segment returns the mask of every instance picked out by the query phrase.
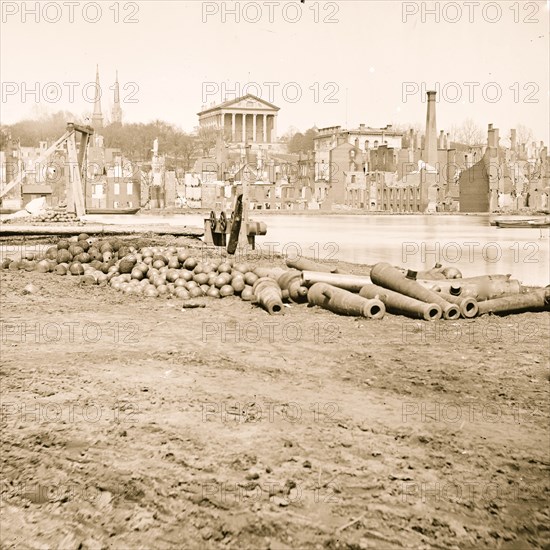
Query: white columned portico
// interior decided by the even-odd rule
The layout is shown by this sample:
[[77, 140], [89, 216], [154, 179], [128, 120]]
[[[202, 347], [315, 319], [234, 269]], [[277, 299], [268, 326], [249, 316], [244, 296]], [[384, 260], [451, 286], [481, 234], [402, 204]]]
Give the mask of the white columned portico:
[[242, 116], [242, 141], [245, 142], [246, 142], [246, 113], [243, 113]]
[[253, 130], [252, 141], [255, 142], [257, 141], [257, 115], [255, 114], [253, 114]]
[[232, 113], [231, 132], [233, 142], [234, 140], [235, 142], [236, 134], [235, 117], [235, 113]]
[[267, 114], [263, 114], [263, 128], [262, 126], [263, 132], [263, 142], [266, 143], [267, 141]]
[[271, 138], [271, 143], [275, 143], [277, 138], [277, 119], [275, 115], [273, 115], [273, 126]]

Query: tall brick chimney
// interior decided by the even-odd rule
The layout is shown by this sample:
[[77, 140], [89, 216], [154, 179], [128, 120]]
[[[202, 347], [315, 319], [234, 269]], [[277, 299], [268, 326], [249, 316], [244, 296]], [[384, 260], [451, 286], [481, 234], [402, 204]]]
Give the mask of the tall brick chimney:
[[424, 155], [424, 160], [427, 164], [436, 167], [438, 155], [437, 151], [438, 147], [437, 138], [436, 115], [436, 91], [427, 91], [427, 112], [426, 123]]
[[495, 129], [493, 128], [493, 124], [489, 124], [488, 127], [487, 147], [496, 147], [495, 142]]

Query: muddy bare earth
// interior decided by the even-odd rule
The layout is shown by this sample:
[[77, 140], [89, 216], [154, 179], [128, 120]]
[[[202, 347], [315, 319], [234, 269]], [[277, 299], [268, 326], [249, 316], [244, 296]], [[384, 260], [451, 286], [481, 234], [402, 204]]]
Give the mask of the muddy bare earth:
[[[285, 316], [274, 316], [238, 298], [208, 299], [206, 308], [182, 310], [181, 300], [125, 295], [109, 287], [81, 286], [78, 277], [20, 271], [1, 271], [1, 437], [1, 548], [64, 549], [179, 549], [183, 548], [288, 549], [498, 548], [507, 549], [549, 548], [549, 314], [541, 313], [430, 323], [389, 315], [378, 321], [340, 316], [301, 304], [285, 307]], [[36, 285], [38, 293], [23, 293], [29, 281]], [[344, 266], [358, 273], [362, 266]]]

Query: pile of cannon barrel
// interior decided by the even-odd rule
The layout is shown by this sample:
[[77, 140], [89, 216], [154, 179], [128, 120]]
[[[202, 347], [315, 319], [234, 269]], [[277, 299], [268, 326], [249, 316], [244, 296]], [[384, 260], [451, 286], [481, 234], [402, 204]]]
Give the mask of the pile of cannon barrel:
[[301, 257], [297, 260], [287, 260], [288, 271], [281, 268], [257, 268], [253, 271], [260, 277], [254, 287], [256, 302], [271, 314], [283, 313], [283, 300], [287, 299], [297, 303], [304, 302], [324, 308], [338, 314], [380, 319], [386, 312], [431, 321], [442, 319], [455, 320], [461, 317], [471, 318], [488, 313], [508, 314], [521, 312], [550, 310], [550, 287], [535, 289], [527, 289], [508, 275], [488, 275], [466, 278], [455, 268], [444, 268], [439, 265], [428, 271], [418, 272], [397, 268], [385, 263], [379, 263], [373, 266], [368, 276], [339, 273], [334, 269]]

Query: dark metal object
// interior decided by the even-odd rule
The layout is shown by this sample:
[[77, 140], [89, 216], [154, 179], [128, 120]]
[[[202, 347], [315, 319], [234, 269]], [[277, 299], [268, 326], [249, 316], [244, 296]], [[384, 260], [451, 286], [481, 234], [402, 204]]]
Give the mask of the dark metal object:
[[227, 252], [232, 255], [235, 254], [239, 241], [239, 236], [241, 228], [242, 219], [243, 215], [243, 196], [241, 193], [237, 198], [234, 211], [232, 217], [232, 226], [231, 224], [229, 243], [227, 247]]
[[453, 303], [459, 306], [462, 317], [467, 318], [472, 318], [477, 316], [479, 309], [477, 300], [475, 298], [464, 296], [466, 297], [440, 292], [441, 297], [448, 301], [448, 302]]
[[300, 257], [296, 259], [287, 259], [286, 264], [288, 267], [302, 271], [313, 271], [331, 273], [336, 273], [338, 272], [337, 268], [327, 266], [309, 259]]
[[503, 297], [485, 301], [478, 304], [480, 315], [487, 313], [499, 313], [503, 314], [512, 313], [516, 313], [526, 311], [550, 311], [550, 288], [546, 288], [515, 295]]
[[509, 276], [494, 278], [491, 276], [485, 276], [468, 279], [452, 280], [417, 280], [419, 284], [438, 293], [443, 292], [464, 298], [468, 297], [476, 299], [479, 302], [511, 295], [515, 295], [521, 293], [521, 285], [519, 281], [514, 279], [509, 279]]
[[323, 283], [316, 283], [308, 291], [308, 300], [311, 304], [316, 305], [342, 315], [359, 316], [374, 319], [380, 319], [384, 316], [386, 309], [384, 304], [379, 298], [368, 299], [343, 289], [339, 288]]
[[359, 292], [363, 286], [372, 283], [371, 278], [367, 276], [363, 276], [347, 274], [339, 274], [315, 271], [302, 271], [302, 285], [308, 287], [309, 287], [316, 283], [324, 283], [353, 292]]
[[288, 292], [289, 299], [297, 303], [307, 302], [308, 289], [301, 284], [301, 272], [297, 270], [287, 270], [278, 279], [278, 283], [283, 292]]
[[364, 286], [359, 293], [362, 297], [371, 299], [378, 297], [385, 305], [387, 310], [391, 313], [400, 314], [410, 317], [424, 319], [430, 321], [440, 320], [442, 313], [442, 308], [437, 304], [424, 302], [399, 293], [373, 284], [369, 284]]
[[204, 302], [190, 301], [184, 301], [181, 308], [186, 309], [203, 308], [207, 306]]
[[407, 279], [399, 270], [384, 262], [375, 265], [371, 270], [371, 276], [372, 282], [381, 286], [410, 297], [428, 303], [436, 303], [442, 308], [444, 320], [457, 320], [460, 316], [460, 311], [458, 306], [449, 302], [442, 298], [440, 294], [422, 286], [419, 282]]
[[254, 284], [253, 289], [257, 303], [267, 311], [271, 315], [284, 313], [282, 299], [282, 291], [275, 279], [268, 277], [261, 277]]
[[262, 267], [260, 266], [255, 268], [253, 272], [260, 278], [269, 277], [277, 281], [286, 271], [282, 268], [276, 267], [271, 268], [267, 267]]

